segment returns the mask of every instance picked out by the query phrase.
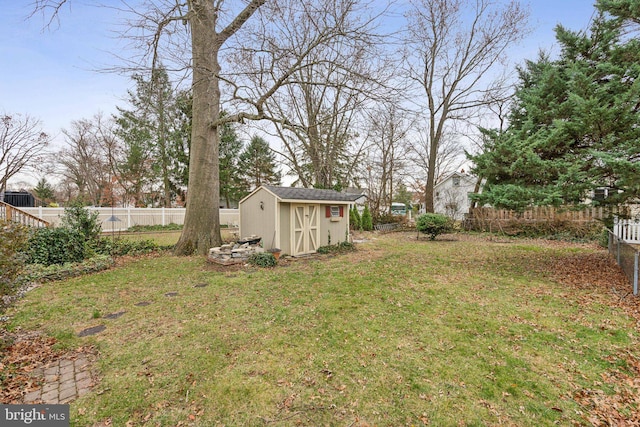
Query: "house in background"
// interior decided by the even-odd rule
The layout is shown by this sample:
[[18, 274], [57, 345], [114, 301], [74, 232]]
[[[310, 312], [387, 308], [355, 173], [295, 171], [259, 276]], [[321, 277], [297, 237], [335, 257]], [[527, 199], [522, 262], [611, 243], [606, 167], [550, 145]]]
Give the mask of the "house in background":
[[313, 253], [320, 247], [349, 240], [349, 208], [363, 195], [359, 194], [345, 193], [332, 190], [286, 187], [262, 185], [240, 201], [239, 206], [240, 219], [239, 228], [239, 236], [246, 237], [253, 235], [261, 237], [264, 249], [278, 248], [284, 253], [295, 256]]
[[464, 215], [469, 212], [471, 204], [468, 194], [474, 192], [477, 182], [477, 178], [462, 171], [460, 172], [454, 172], [446, 176], [434, 186], [434, 209], [435, 213], [444, 214], [456, 220], [460, 220], [464, 219]]

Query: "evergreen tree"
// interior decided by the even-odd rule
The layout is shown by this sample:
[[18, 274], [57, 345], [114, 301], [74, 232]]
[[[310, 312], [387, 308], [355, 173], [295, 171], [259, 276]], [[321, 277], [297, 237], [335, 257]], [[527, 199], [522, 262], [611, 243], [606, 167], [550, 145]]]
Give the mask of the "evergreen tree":
[[360, 230], [361, 228], [361, 220], [360, 215], [356, 206], [353, 206], [351, 210], [350, 211], [350, 224], [352, 229], [355, 230]]
[[232, 201], [238, 201], [247, 193], [243, 191], [243, 183], [241, 179], [241, 173], [238, 165], [239, 157], [243, 147], [243, 143], [238, 137], [233, 123], [225, 123], [221, 128], [219, 152], [219, 165], [220, 195], [225, 201], [228, 208]]
[[150, 201], [145, 199], [144, 193], [150, 193], [153, 187], [160, 187], [162, 206], [169, 207], [179, 187], [184, 183], [185, 165], [185, 148], [189, 143], [190, 119], [189, 94], [176, 92], [163, 66], [153, 70], [148, 79], [141, 75], [132, 76], [137, 86], [135, 90], [129, 92], [130, 110], [118, 108], [119, 113], [116, 118], [116, 133], [123, 143], [119, 157], [113, 166], [119, 180], [129, 195], [134, 198], [137, 204], [145, 204]]
[[50, 183], [46, 179], [45, 177], [42, 177], [37, 184], [33, 189], [33, 191], [38, 198], [43, 202], [47, 204], [54, 201], [54, 190]]
[[251, 138], [250, 142], [240, 156], [239, 163], [239, 167], [243, 176], [245, 185], [245, 191], [251, 191], [263, 184], [276, 185], [280, 185], [281, 175], [276, 169], [276, 158], [267, 141], [257, 135]]
[[560, 26], [556, 29], [557, 39], [562, 47], [561, 57], [554, 62], [542, 54], [536, 62], [529, 61], [520, 72], [520, 84], [516, 93], [516, 102], [510, 116], [510, 124], [504, 133], [485, 131], [488, 141], [484, 153], [470, 157], [475, 163], [475, 172], [487, 181], [481, 194], [473, 196], [481, 203], [520, 210], [532, 205], [556, 205], [583, 202], [597, 187], [608, 187], [610, 198], [595, 203], [619, 204], [640, 196], [640, 99], [640, 40], [633, 38], [625, 38], [622, 26], [629, 18], [623, 20], [601, 13], [594, 21], [589, 32], [572, 32]]
[[365, 206], [361, 219], [361, 229], [365, 231], [372, 231], [373, 229], [373, 219], [370, 211], [367, 204]]

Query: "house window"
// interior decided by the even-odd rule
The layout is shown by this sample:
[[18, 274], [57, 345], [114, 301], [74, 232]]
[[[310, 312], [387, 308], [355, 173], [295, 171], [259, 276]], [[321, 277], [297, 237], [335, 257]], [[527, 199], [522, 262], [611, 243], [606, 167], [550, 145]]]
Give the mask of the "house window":
[[458, 176], [454, 177], [453, 176], [452, 182], [453, 186], [459, 186], [460, 184], [460, 177], [456, 177]]

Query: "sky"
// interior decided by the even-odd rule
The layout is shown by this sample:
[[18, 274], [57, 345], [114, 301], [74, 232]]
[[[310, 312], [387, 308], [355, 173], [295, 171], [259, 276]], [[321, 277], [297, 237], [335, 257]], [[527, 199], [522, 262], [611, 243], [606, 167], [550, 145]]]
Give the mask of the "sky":
[[[54, 137], [54, 145], [61, 146], [64, 140], [60, 130], [68, 127], [72, 121], [91, 117], [100, 112], [107, 114], [115, 112], [115, 106], [126, 106], [125, 98], [132, 85], [130, 76], [101, 71], [118, 65], [115, 55], [123, 54], [124, 45], [115, 35], [125, 16], [115, 9], [93, 6], [99, 1], [83, 0], [68, 0], [61, 10], [59, 21], [54, 21], [49, 28], [45, 28], [48, 21], [39, 13], [31, 17], [31, 1], [1, 0], [2, 10], [0, 17], [0, 114], [19, 114], [28, 115], [40, 120], [45, 131]], [[540, 49], [553, 51], [556, 49], [553, 28], [559, 23], [570, 29], [579, 30], [587, 27], [594, 10], [592, 0], [522, 0], [530, 6], [532, 32], [522, 45], [513, 50], [511, 62], [517, 64], [526, 59], [535, 59]], [[20, 180], [37, 181], [37, 177], [21, 176]], [[102, 0], [103, 4], [119, 4], [119, 0]], [[130, 0], [131, 5], [138, 0]]]

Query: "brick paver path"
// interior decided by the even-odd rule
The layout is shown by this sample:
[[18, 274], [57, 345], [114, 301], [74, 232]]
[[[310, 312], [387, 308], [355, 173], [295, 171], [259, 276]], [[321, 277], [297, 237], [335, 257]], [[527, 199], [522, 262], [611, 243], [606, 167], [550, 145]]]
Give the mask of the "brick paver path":
[[27, 393], [24, 398], [24, 403], [66, 404], [88, 393], [93, 385], [93, 380], [90, 369], [91, 362], [86, 354], [80, 354], [72, 358], [62, 358], [50, 363], [44, 367], [34, 372], [34, 376], [39, 377], [43, 380], [43, 385], [40, 389]]

